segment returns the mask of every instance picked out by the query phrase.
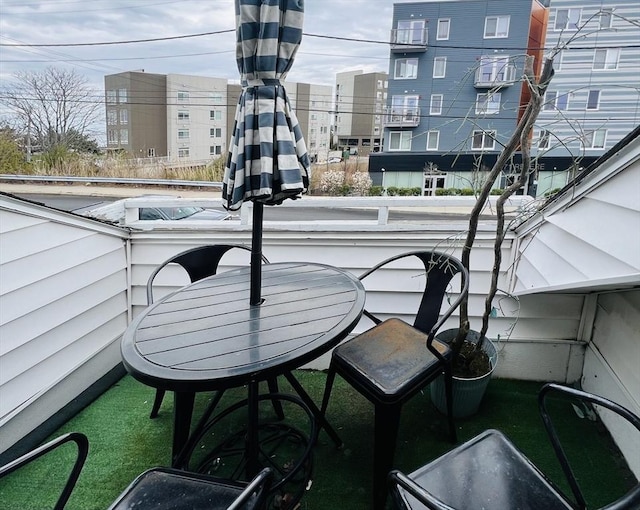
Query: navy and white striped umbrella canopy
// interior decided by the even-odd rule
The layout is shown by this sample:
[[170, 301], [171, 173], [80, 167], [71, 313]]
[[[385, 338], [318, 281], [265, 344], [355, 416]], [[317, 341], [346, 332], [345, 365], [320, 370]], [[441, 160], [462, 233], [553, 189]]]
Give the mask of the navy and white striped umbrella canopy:
[[244, 201], [248, 200], [269, 205], [279, 204], [285, 199], [298, 197], [307, 190], [310, 162], [303, 136], [285, 89], [283, 82], [292, 64], [302, 38], [304, 0], [236, 0], [236, 56], [241, 79], [242, 90], [237, 107], [233, 134], [224, 175], [222, 195], [225, 208], [232, 210], [239, 209]]

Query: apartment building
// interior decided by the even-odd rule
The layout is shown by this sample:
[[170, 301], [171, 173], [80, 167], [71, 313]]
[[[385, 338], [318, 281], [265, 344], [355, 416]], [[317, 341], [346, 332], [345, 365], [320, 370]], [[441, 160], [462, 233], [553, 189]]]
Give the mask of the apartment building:
[[382, 120], [387, 99], [388, 74], [380, 72], [366, 73], [360, 70], [336, 73], [334, 133], [334, 145], [340, 149], [349, 151], [354, 154], [367, 155], [372, 152], [380, 151], [382, 147], [383, 127]]
[[[495, 162], [502, 146], [514, 129], [528, 96], [522, 77], [526, 54], [535, 57], [534, 71], [539, 75], [545, 54], [558, 45], [559, 35], [567, 40], [571, 35], [562, 26], [576, 25], [576, 15], [566, 4], [579, 4], [578, 0], [540, 0], [436, 0], [394, 4], [391, 36], [388, 101], [388, 112], [384, 120], [384, 144], [382, 153], [371, 155], [369, 169], [374, 183], [381, 184], [384, 174], [385, 186], [422, 187], [424, 194], [434, 194], [438, 188], [468, 188]], [[568, 171], [585, 166], [632, 129], [629, 122], [612, 131], [610, 140], [601, 148], [602, 133], [590, 127], [578, 128], [584, 135], [575, 144], [585, 143], [598, 146], [583, 151], [577, 167], [574, 152], [562, 151], [560, 143], [552, 145], [550, 134], [568, 108], [564, 108], [564, 90], [580, 89], [582, 111], [565, 122], [563, 129], [575, 129], [578, 120], [585, 126], [592, 126], [593, 118], [585, 107], [590, 93], [594, 105], [596, 93], [585, 89], [586, 75], [573, 73], [576, 61], [586, 62], [586, 52], [591, 56], [590, 65], [609, 69], [588, 69], [604, 81], [612, 79], [611, 87], [632, 88], [623, 102], [633, 110], [633, 94], [637, 106], [637, 89], [625, 74], [625, 85], [615, 79], [613, 69], [618, 51], [607, 46], [632, 45], [632, 29], [627, 28], [626, 35], [613, 41], [608, 36], [603, 39], [594, 34], [575, 47], [584, 47], [582, 51], [573, 48], [581, 39], [577, 36], [561, 55], [560, 72], [553, 78], [532, 144], [545, 150], [536, 152], [535, 171], [524, 192], [539, 195], [566, 182]], [[619, 66], [637, 73], [637, 49], [621, 48], [619, 52]], [[516, 154], [494, 186], [505, 187], [519, 170], [520, 155]], [[598, 0], [592, 8], [582, 8], [579, 20], [601, 23], [592, 16], [610, 2]], [[616, 101], [610, 94], [608, 104], [613, 110], [598, 113], [601, 118], [614, 116]], [[602, 24], [608, 19], [621, 23], [623, 16], [616, 18], [616, 7], [608, 18], [604, 13]], [[630, 18], [634, 17], [626, 7], [620, 11]], [[607, 103], [600, 101], [597, 107], [604, 108]], [[554, 93], [561, 99], [552, 103]]]
[[[142, 71], [132, 71], [105, 76], [105, 102], [107, 127], [107, 150], [122, 150], [135, 158], [164, 158], [171, 162], [182, 162], [192, 164], [202, 164], [219, 157], [226, 157], [234, 125], [236, 106], [241, 90], [240, 85], [229, 83], [227, 79], [175, 74], [153, 74]], [[330, 105], [332, 94], [332, 87], [310, 84], [286, 83], [286, 88], [306, 140], [311, 158], [317, 158], [319, 153], [327, 153], [330, 140]]]
[[[640, 124], [640, 24], [640, 6], [637, 1], [623, 0], [552, 0], [546, 34], [547, 48], [557, 48], [559, 52], [554, 60], [555, 74], [546, 93], [544, 108], [537, 119], [532, 152], [542, 160], [552, 157], [569, 155], [579, 160], [602, 155]], [[565, 184], [565, 175], [547, 171], [538, 178], [542, 188], [554, 188]]]

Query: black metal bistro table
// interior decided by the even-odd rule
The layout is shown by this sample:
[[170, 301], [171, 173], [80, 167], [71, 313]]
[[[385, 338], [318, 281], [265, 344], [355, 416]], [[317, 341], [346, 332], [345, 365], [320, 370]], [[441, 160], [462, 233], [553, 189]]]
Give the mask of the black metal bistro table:
[[247, 447], [248, 467], [254, 461], [252, 471], [256, 470], [257, 442], [257, 409], [258, 382], [280, 375], [285, 375], [328, 432], [339, 442], [339, 438], [320, 414], [318, 409], [290, 372], [325, 353], [345, 338], [358, 322], [364, 308], [365, 292], [359, 280], [349, 272], [324, 264], [290, 262], [264, 265], [262, 271], [262, 304], [253, 306], [249, 304], [250, 282], [250, 267], [220, 273], [189, 285], [163, 298], [138, 315], [124, 333], [121, 349], [124, 366], [131, 375], [144, 384], [175, 393], [172, 459], [175, 463], [189, 436], [196, 392], [227, 389], [247, 385], [249, 396], [249, 414]]

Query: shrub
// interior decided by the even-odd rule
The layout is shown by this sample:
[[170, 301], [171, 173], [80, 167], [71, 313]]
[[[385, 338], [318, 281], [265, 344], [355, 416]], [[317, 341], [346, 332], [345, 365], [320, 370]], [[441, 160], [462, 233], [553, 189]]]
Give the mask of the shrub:
[[351, 181], [352, 191], [355, 195], [362, 196], [368, 195], [371, 188], [372, 182], [368, 172], [357, 171], [352, 174], [350, 181]]
[[504, 189], [500, 188], [495, 188], [491, 190], [490, 194], [493, 195], [501, 195], [504, 191]]
[[322, 176], [320, 182], [320, 187], [321, 191], [330, 195], [339, 195], [343, 194], [345, 183], [345, 173], [341, 170], [328, 170]]
[[471, 188], [463, 188], [459, 190], [459, 195], [466, 196], [473, 196], [474, 194], [474, 190]]

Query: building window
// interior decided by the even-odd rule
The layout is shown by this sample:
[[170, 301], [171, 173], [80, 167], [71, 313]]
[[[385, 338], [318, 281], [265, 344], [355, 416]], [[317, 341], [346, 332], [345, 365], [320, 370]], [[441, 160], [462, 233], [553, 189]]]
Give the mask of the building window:
[[124, 145], [128, 145], [129, 141], [128, 136], [128, 129], [120, 129], [120, 143]]
[[189, 121], [190, 117], [190, 115], [189, 111], [188, 111], [180, 110], [182, 111], [178, 111], [178, 121]]
[[584, 135], [584, 140], [583, 144], [586, 149], [603, 149], [605, 146], [607, 129], [598, 129], [596, 130], [586, 131]]
[[555, 31], [574, 30], [578, 30], [580, 22], [581, 16], [581, 9], [577, 8], [571, 9], [557, 9], [554, 27]]
[[107, 133], [107, 136], [108, 144], [117, 144], [118, 142], [118, 134], [117, 130], [113, 129], [109, 129]]
[[586, 109], [589, 110], [598, 110], [599, 108], [600, 90], [589, 90], [588, 95]]
[[179, 129], [178, 132], [178, 140], [188, 140], [190, 137], [189, 129]]
[[399, 131], [395, 132], [389, 132], [389, 151], [409, 151], [411, 148], [411, 131]]
[[122, 88], [118, 90], [118, 97], [119, 103], [127, 103], [128, 101], [128, 92], [126, 88]]
[[410, 20], [408, 21], [398, 21], [395, 42], [401, 44], [414, 44], [421, 45], [425, 43], [425, 20]]
[[117, 91], [115, 90], [107, 90], [106, 93], [106, 98], [107, 104], [116, 104], [117, 100]]
[[449, 40], [450, 24], [450, 19], [439, 19], [437, 26], [437, 33], [436, 40]]
[[189, 100], [189, 92], [187, 91], [178, 91], [177, 94], [177, 98], [178, 102], [188, 102]]
[[515, 67], [510, 62], [510, 56], [502, 56], [498, 57], [485, 55], [480, 58], [480, 65], [476, 73], [476, 82], [486, 84], [503, 83], [513, 81], [515, 78]]
[[444, 78], [446, 74], [446, 65], [447, 57], [435, 57], [434, 59], [433, 78]]
[[210, 137], [215, 138], [221, 138], [222, 136], [222, 128], [210, 128]]
[[107, 124], [109, 125], [113, 125], [117, 124], [118, 115], [116, 110], [112, 109], [108, 110], [107, 111]]
[[392, 95], [391, 120], [393, 122], [411, 122], [419, 116], [419, 95]]
[[214, 146], [210, 146], [210, 155], [212, 156], [217, 155], [221, 155], [222, 151], [222, 147], [220, 145], [216, 145]]
[[223, 104], [224, 98], [223, 94], [220, 92], [212, 92], [211, 94], [210, 92], [210, 97], [211, 101], [215, 104]]
[[492, 150], [495, 146], [495, 142], [496, 132], [494, 131], [474, 130], [472, 137], [472, 150]]
[[557, 110], [564, 111], [568, 109], [569, 94], [561, 94], [557, 91], [547, 91], [545, 94], [543, 109], [546, 111]]
[[501, 99], [501, 93], [478, 93], [477, 95], [475, 111], [476, 115], [495, 114], [499, 113], [500, 109]]
[[210, 113], [210, 120], [217, 121], [221, 121], [222, 119], [222, 111], [220, 110], [211, 110]]
[[431, 131], [428, 131], [427, 135], [427, 139], [426, 150], [429, 151], [433, 151], [438, 150], [439, 142], [439, 131], [435, 130]]
[[443, 94], [432, 94], [430, 100], [430, 115], [441, 115], [442, 113], [443, 98]]
[[620, 52], [620, 48], [611, 48], [609, 49], [596, 49], [594, 55], [593, 70], [617, 70]]
[[156, 155], [156, 149], [154, 148], [149, 148], [147, 151], [147, 157], [155, 157]]
[[599, 23], [599, 29], [610, 29], [612, 26], [612, 17], [613, 8], [602, 8], [600, 12]]
[[190, 155], [190, 149], [188, 148], [179, 148], [178, 151], [178, 157], [181, 158], [188, 158]]
[[484, 38], [504, 38], [508, 37], [509, 32], [510, 16], [506, 15], [500, 16], [487, 16], [485, 20]]
[[410, 58], [406, 59], [397, 59], [395, 63], [395, 70], [394, 79], [413, 79], [417, 78], [418, 59], [414, 58]]
[[546, 130], [541, 130], [540, 133], [538, 143], [538, 148], [541, 149], [549, 149], [550, 131]]
[[119, 120], [120, 124], [124, 124], [124, 125], [128, 124], [128, 110], [124, 109], [120, 109], [122, 110], [119, 110]]

